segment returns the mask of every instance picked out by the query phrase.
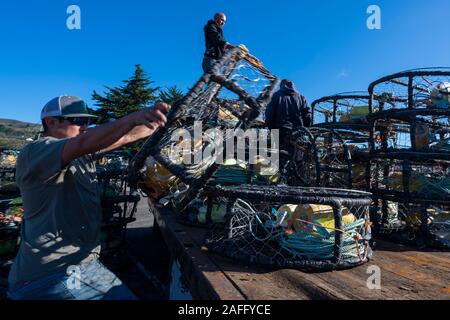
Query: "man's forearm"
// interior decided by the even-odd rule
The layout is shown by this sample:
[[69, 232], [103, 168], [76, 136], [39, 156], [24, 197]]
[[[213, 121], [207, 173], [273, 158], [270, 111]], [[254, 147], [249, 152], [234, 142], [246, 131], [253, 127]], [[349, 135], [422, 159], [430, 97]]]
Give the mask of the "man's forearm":
[[147, 127], [142, 125], [134, 128], [124, 136], [121, 138], [116, 142], [102, 150], [100, 151], [103, 153], [109, 152], [127, 145], [142, 139], [146, 138], [152, 134], [155, 130], [150, 129]]
[[[113, 145], [119, 143], [120, 140], [136, 127], [145, 125], [148, 129], [153, 130], [160, 126], [164, 126], [167, 120], [163, 113], [171, 108], [169, 105], [162, 103], [156, 105], [154, 108], [137, 111], [114, 122], [98, 126], [83, 133], [74, 138], [68, 140], [64, 148], [62, 156], [62, 162], [63, 166], [67, 165], [73, 160], [81, 156], [108, 149]], [[136, 136], [139, 137], [148, 133], [148, 131], [138, 130]]]
[[133, 129], [133, 123], [127, 120], [127, 116], [123, 118], [110, 123], [104, 124], [94, 128], [88, 130], [83, 134], [79, 136], [80, 142], [80, 147], [85, 154], [92, 153], [105, 149], [109, 147], [121, 139], [125, 135]]

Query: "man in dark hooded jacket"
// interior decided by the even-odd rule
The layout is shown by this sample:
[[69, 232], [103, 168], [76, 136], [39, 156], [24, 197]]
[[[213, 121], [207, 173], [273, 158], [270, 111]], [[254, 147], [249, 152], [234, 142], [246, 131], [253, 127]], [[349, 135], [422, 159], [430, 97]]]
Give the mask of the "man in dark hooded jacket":
[[226, 22], [226, 17], [224, 13], [216, 13], [213, 20], [209, 20], [204, 29], [206, 50], [204, 56], [202, 67], [205, 72], [209, 71], [211, 67], [215, 64], [217, 60], [221, 58], [225, 54], [225, 49], [230, 49], [235, 47], [227, 42], [226, 41], [223, 32], [223, 28]]
[[286, 79], [281, 82], [279, 91], [274, 94], [271, 101], [267, 107], [265, 116], [266, 118], [266, 124], [269, 129], [280, 129], [280, 141], [286, 141], [289, 136], [296, 128], [303, 127], [311, 127], [311, 114], [309, 105], [305, 97], [297, 91], [292, 81]]

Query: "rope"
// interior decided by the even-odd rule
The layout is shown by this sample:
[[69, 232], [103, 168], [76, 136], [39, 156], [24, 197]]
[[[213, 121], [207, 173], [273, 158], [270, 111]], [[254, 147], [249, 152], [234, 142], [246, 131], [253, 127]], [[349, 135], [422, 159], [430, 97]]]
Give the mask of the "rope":
[[[270, 214], [263, 214], [269, 218], [266, 220], [262, 219], [261, 212], [259, 212], [251, 205], [242, 199], [237, 199], [234, 211], [237, 221], [243, 225], [248, 224], [248, 229], [253, 239], [266, 244], [271, 242], [279, 244], [280, 249], [284, 249], [293, 256], [298, 258], [305, 257], [319, 259], [328, 259], [334, 257], [334, 237], [322, 237], [309, 233], [303, 233], [297, 232], [290, 235], [280, 227], [284, 220], [285, 216], [281, 217], [277, 217], [277, 222], [273, 221]], [[366, 233], [369, 233], [370, 223], [365, 219], [361, 219], [340, 229], [326, 226], [300, 219], [295, 219], [295, 221], [325, 229], [343, 233], [346, 237], [343, 240], [341, 249], [343, 259], [359, 258], [361, 262], [366, 261], [369, 252], [367, 243], [363, 245], [359, 243], [363, 238], [360, 233], [355, 230], [364, 226]], [[245, 222], [236, 215], [240, 212], [247, 218]], [[256, 225], [261, 227], [260, 233], [255, 229], [253, 221], [256, 221]], [[243, 226], [237, 225], [231, 228], [237, 229]], [[364, 251], [364, 256], [361, 252]]]

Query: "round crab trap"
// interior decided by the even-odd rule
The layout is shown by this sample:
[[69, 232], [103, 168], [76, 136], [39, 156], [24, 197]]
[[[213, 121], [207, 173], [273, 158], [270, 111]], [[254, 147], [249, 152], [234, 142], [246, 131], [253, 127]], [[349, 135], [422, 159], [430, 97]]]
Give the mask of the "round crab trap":
[[337, 131], [314, 127], [312, 128], [301, 128], [293, 134], [291, 142], [287, 151], [290, 157], [288, 164], [281, 161], [281, 170], [289, 185], [305, 187], [323, 187], [351, 189], [352, 183], [352, 162], [349, 150], [345, 142]]
[[[367, 171], [366, 181], [370, 181], [370, 188], [376, 198], [379, 209], [375, 211], [372, 218], [376, 224], [375, 230], [384, 234], [400, 230], [410, 230], [407, 238], [424, 239], [420, 241], [436, 247], [448, 247], [450, 232], [448, 210], [450, 203], [450, 68], [434, 68], [413, 70], [395, 74], [376, 81], [369, 86], [371, 114], [367, 117], [371, 128], [369, 144], [370, 148], [370, 165], [376, 170]], [[420, 222], [420, 227], [411, 221]], [[438, 219], [434, 213], [438, 211]], [[418, 214], [422, 219], [416, 219]]]
[[368, 117], [372, 131], [370, 143], [372, 151], [389, 152], [404, 151], [437, 152], [448, 153], [450, 149], [450, 68], [436, 68], [432, 69], [421, 69], [403, 72], [386, 77], [376, 81], [369, 86], [369, 92], [371, 96], [370, 105], [371, 113]]
[[224, 155], [224, 148], [229, 140], [234, 139], [236, 132], [257, 126], [261, 112], [269, 102], [279, 81], [262, 64], [259, 60], [239, 48], [235, 48], [226, 53], [222, 59], [217, 62], [210, 72], [205, 74], [179, 103], [172, 108], [167, 116], [168, 122], [164, 128], [159, 128], [146, 142], [129, 164], [129, 178], [131, 186], [142, 191], [161, 205], [171, 205], [180, 212], [194, 199], [206, 183], [227, 159], [223, 159]]
[[352, 166], [352, 189], [367, 190], [366, 173], [367, 156], [369, 152], [369, 146], [370, 126], [367, 117], [369, 113], [369, 103], [370, 97], [367, 92], [349, 92], [321, 98], [312, 103], [312, 110], [314, 122], [314, 127], [324, 128], [336, 131], [341, 136], [348, 148], [351, 154]]
[[113, 161], [105, 164], [102, 168], [98, 168], [97, 176], [102, 208], [102, 220], [100, 237], [102, 250], [101, 254], [103, 257], [116, 255], [121, 253], [126, 249], [127, 241], [126, 243], [127, 225], [135, 221], [134, 215], [137, 210], [137, 205], [140, 200], [140, 196], [128, 188], [127, 179], [127, 171], [121, 168], [125, 160], [116, 153], [105, 157]]
[[450, 250], [450, 232], [449, 227], [450, 209], [449, 205], [428, 202], [416, 203], [410, 203], [403, 201], [397, 201], [393, 198], [391, 201], [387, 200], [380, 200], [375, 203], [372, 210], [378, 212], [374, 219], [374, 232], [393, 241], [419, 247], [432, 247], [443, 250]]
[[369, 243], [371, 236], [369, 213], [369, 207], [372, 201], [370, 194], [359, 191], [333, 189], [274, 186], [255, 186], [223, 187], [219, 186], [208, 190], [211, 196], [206, 212], [206, 220], [223, 220], [223, 222], [217, 222], [205, 241], [210, 251], [241, 261], [276, 268], [295, 268], [311, 271], [323, 271], [353, 267], [367, 262], [371, 256], [371, 249]]

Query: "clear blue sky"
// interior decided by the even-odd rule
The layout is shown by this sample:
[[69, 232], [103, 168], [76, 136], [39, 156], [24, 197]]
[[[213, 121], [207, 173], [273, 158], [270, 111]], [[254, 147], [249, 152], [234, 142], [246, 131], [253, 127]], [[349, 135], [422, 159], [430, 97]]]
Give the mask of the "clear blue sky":
[[[185, 90], [194, 84], [202, 74], [201, 63], [204, 48], [202, 28], [207, 20], [217, 11], [224, 11], [229, 18], [224, 30], [227, 40], [235, 44], [244, 43], [274, 73], [281, 78], [291, 78], [310, 101], [322, 96], [345, 91], [366, 90], [370, 82], [384, 75], [412, 68], [434, 66], [450, 66], [450, 42], [447, 37], [450, 27], [450, 0], [326, 0], [172, 0], [158, 1], [129, 0], [125, 1], [89, 0], [37, 0], [18, 1], [6, 0], [0, 7], [0, 117], [39, 123], [40, 108], [53, 97], [62, 94], [79, 95], [91, 103], [92, 90], [102, 91], [104, 85], [115, 86], [132, 74], [135, 64], [140, 63], [158, 85], [163, 87], [176, 85]], [[382, 31], [369, 31], [366, 26], [366, 9], [371, 4], [378, 4], [382, 10]], [[82, 27], [81, 31], [69, 31], [66, 27], [66, 9], [72, 3], [81, 7]]]

